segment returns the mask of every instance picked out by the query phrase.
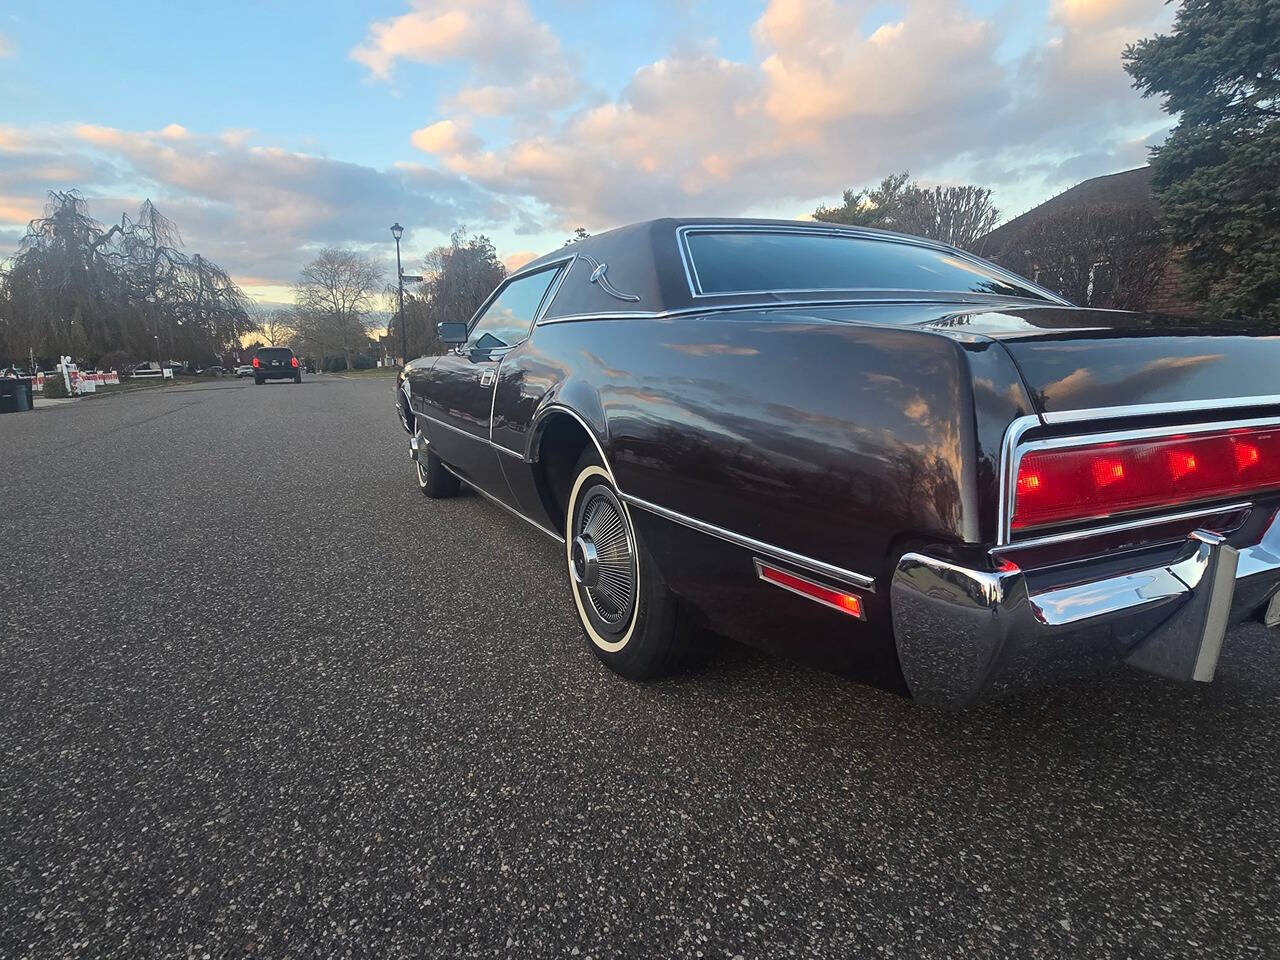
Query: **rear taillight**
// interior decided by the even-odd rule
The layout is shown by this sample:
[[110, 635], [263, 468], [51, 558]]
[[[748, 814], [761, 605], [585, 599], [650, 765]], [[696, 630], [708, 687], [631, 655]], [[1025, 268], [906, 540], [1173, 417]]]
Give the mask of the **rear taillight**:
[[252, 365], [255, 369], [259, 367], [259, 358], [255, 356], [252, 360]]
[[296, 356], [291, 358], [291, 364], [293, 368], [296, 368], [300, 365]]
[[1280, 487], [1280, 426], [1122, 441], [1087, 446], [1031, 450], [1022, 457], [1017, 472], [1012, 528], [1019, 529], [1180, 505]]

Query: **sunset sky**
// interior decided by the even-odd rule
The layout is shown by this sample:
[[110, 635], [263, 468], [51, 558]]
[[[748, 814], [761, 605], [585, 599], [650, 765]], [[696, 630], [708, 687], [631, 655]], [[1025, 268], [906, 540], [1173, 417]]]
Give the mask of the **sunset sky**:
[[927, 182], [976, 182], [993, 187], [1000, 209], [1010, 217], [1083, 178], [1138, 166], [1169, 126], [1157, 103], [1137, 97], [1120, 65], [1124, 44], [1167, 27], [1172, 10], [1159, 0], [938, 0], [596, 3], [585, 0], [435, 0], [206, 3], [7, 0], [0, 24], [0, 256], [9, 256], [50, 188], [80, 187], [98, 219], [110, 222], [148, 196], [181, 227], [189, 252], [202, 252], [229, 269], [252, 295], [284, 301], [301, 265], [322, 245], [351, 245], [394, 258], [388, 224], [403, 222], [410, 262], [460, 225], [489, 234], [510, 264], [560, 244], [578, 224], [592, 231], [660, 215], [799, 215], [900, 168]]

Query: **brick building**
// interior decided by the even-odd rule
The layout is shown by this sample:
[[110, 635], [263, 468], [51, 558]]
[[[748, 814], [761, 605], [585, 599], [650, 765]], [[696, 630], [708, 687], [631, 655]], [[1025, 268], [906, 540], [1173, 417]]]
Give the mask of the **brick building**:
[[[1153, 193], [1151, 166], [1142, 167], [1083, 181], [995, 229], [975, 246], [974, 252], [989, 259], [1030, 272], [1027, 268], [1036, 264], [1035, 244], [1039, 243], [1046, 225], [1055, 222], [1069, 223], [1071, 216], [1092, 213], [1133, 213], [1135, 218], [1158, 217], [1159, 207]], [[1195, 314], [1197, 308], [1182, 295], [1179, 284], [1179, 255], [1175, 250], [1162, 257], [1155, 269], [1160, 273], [1138, 307], [1152, 312], [1179, 315]], [[1109, 306], [1103, 293], [1093, 305]], [[1033, 277], [1052, 287], [1051, 279]]]

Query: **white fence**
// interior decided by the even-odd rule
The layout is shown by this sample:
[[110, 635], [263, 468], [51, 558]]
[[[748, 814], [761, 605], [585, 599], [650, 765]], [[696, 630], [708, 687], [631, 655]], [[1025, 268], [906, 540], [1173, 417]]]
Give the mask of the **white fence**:
[[[82, 381], [91, 385], [85, 392], [94, 389], [100, 385], [117, 385], [121, 382], [117, 371], [92, 373], [83, 373], [74, 369], [69, 372], [73, 393], [81, 392], [79, 386]], [[40, 372], [35, 375], [32, 384], [33, 391], [43, 391], [46, 379], [63, 376], [60, 372]]]

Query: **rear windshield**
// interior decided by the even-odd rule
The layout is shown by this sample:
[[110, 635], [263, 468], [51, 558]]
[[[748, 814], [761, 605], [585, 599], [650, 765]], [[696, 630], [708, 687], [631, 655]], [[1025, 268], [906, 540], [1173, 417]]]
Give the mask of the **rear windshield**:
[[699, 293], [728, 294], [776, 291], [867, 290], [996, 294], [1043, 300], [1044, 296], [991, 268], [950, 253], [910, 243], [812, 233], [722, 232], [689, 232], [686, 238]]
[[261, 359], [287, 359], [292, 357], [293, 353], [290, 348], [268, 347], [262, 347], [257, 350], [257, 356]]

